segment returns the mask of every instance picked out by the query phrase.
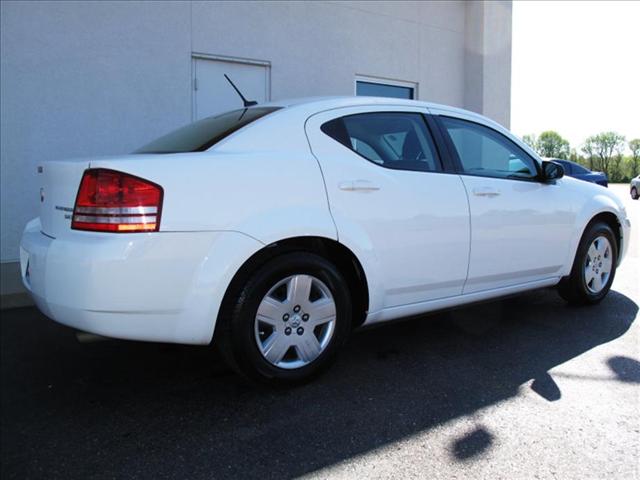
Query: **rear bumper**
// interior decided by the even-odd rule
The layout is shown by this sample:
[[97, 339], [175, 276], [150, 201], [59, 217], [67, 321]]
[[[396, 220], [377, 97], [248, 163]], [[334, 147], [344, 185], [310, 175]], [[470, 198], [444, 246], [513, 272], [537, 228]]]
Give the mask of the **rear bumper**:
[[205, 344], [211, 341], [219, 307], [229, 282], [246, 255], [250, 255], [262, 246], [259, 242], [238, 232], [171, 232], [115, 235], [86, 232], [71, 232], [63, 238], [54, 239], [41, 233], [39, 219], [34, 219], [25, 227], [20, 248], [21, 271], [23, 282], [40, 310], [55, 321], [80, 330], [106, 336], [125, 339], [196, 344]]

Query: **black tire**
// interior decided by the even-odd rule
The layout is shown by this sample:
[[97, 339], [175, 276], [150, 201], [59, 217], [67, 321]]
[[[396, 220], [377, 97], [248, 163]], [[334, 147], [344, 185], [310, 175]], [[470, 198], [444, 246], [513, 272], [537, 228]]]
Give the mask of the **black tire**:
[[[230, 295], [229, 304], [223, 307], [223, 313], [214, 343], [218, 343], [222, 354], [229, 365], [240, 374], [254, 381], [275, 385], [292, 385], [310, 380], [328, 368], [347, 339], [351, 329], [351, 301], [348, 286], [338, 269], [330, 262], [316, 254], [304, 252], [296, 252], [282, 255], [272, 259], [257, 269], [237, 292]], [[335, 327], [328, 344], [319, 356], [309, 364], [293, 369], [280, 368], [270, 363], [261, 353], [255, 338], [254, 324], [258, 307], [269, 290], [281, 280], [296, 274], [312, 275], [324, 283], [332, 294], [336, 309]]]
[[[594, 222], [588, 226], [580, 241], [576, 254], [570, 275], [562, 279], [558, 287], [558, 291], [561, 297], [571, 304], [578, 305], [595, 304], [600, 302], [608, 293], [615, 277], [617, 257], [618, 259], [617, 243], [615, 235], [610, 226], [603, 222]], [[607, 238], [611, 247], [612, 263], [611, 271], [607, 280], [604, 286], [599, 292], [595, 293], [588, 288], [585, 280], [584, 271], [587, 260], [587, 252], [592, 243], [598, 236], [603, 236]]]
[[630, 192], [631, 196], [632, 199], [636, 200], [640, 197], [639, 196], [638, 192], [635, 186], [633, 187], [632, 187]]

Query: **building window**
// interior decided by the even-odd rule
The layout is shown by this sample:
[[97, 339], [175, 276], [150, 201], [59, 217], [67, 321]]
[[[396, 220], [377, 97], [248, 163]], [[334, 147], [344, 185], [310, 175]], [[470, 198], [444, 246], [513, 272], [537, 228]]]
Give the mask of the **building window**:
[[407, 99], [416, 99], [416, 84], [407, 82], [403, 82], [365, 78], [358, 78], [356, 81], [356, 96], [372, 96], [396, 98]]

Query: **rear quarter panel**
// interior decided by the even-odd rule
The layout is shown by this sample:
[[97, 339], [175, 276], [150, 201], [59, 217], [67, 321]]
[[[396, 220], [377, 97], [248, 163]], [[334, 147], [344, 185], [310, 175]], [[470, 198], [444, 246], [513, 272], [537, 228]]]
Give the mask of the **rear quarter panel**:
[[321, 173], [315, 160], [310, 153], [302, 151], [247, 151], [208, 152], [157, 156], [133, 156], [117, 160], [92, 162], [91, 167], [104, 167], [124, 171], [150, 180], [162, 186], [164, 193], [160, 231], [238, 231], [250, 236], [265, 244], [288, 237], [310, 235], [336, 237], [335, 228], [329, 212]]
[[[144, 178], [163, 186], [164, 195], [159, 237], [172, 232], [216, 232], [215, 241], [211, 241], [208, 250], [202, 247], [190, 274], [182, 276], [184, 282], [189, 277], [189, 283], [171, 311], [172, 320], [165, 322], [168, 326], [188, 324], [191, 328], [162, 333], [162, 339], [184, 343], [206, 343], [211, 339], [220, 305], [230, 281], [244, 262], [260, 249], [273, 242], [292, 237], [313, 236], [337, 239], [336, 230], [329, 211], [322, 175], [318, 163], [311, 154], [301, 122], [299, 131], [285, 124], [239, 131], [224, 142], [206, 152], [156, 155], [146, 154], [99, 158], [91, 161], [90, 168], [111, 168]], [[179, 234], [185, 240], [176, 242], [163, 253], [168, 259], [181, 257], [173, 249], [182, 249], [193, 252], [192, 236]]]

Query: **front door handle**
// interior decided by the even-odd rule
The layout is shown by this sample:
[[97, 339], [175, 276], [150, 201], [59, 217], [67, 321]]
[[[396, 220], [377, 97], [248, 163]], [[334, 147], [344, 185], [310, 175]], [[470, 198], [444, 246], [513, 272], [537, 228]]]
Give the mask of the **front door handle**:
[[367, 180], [353, 180], [347, 181], [340, 182], [338, 186], [340, 190], [347, 191], [355, 191], [370, 192], [380, 190], [380, 187], [371, 182]]
[[500, 195], [500, 191], [494, 188], [490, 187], [478, 187], [480, 188], [474, 188], [472, 193], [476, 196], [489, 197], [495, 197]]

